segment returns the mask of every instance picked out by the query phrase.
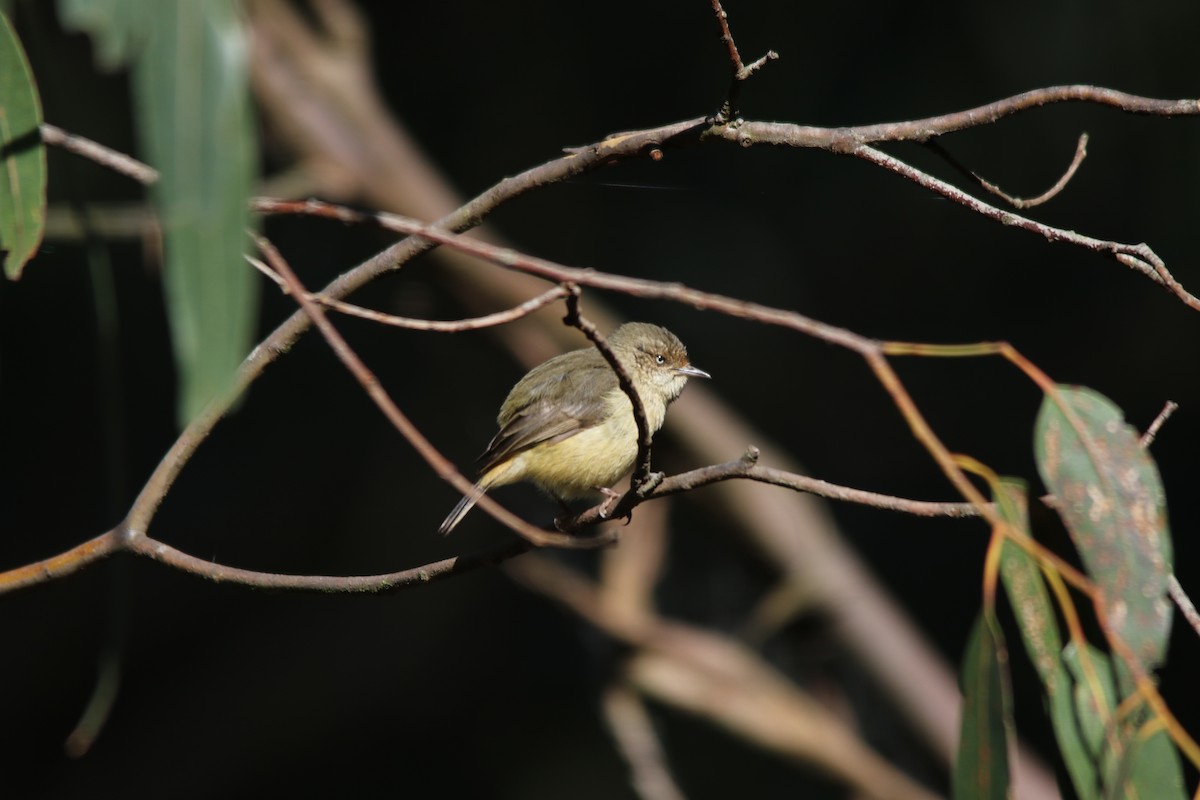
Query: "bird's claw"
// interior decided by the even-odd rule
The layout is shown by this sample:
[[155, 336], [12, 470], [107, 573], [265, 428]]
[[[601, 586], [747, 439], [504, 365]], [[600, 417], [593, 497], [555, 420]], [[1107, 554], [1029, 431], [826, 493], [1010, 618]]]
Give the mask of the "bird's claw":
[[601, 507], [598, 514], [601, 519], [607, 520], [612, 506], [622, 496], [621, 493], [607, 487], [599, 487], [598, 491], [606, 498]]

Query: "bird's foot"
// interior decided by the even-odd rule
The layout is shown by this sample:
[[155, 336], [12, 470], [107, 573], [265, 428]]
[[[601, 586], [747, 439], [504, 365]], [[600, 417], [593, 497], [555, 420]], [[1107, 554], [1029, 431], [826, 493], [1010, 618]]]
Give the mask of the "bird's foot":
[[599, 516], [603, 519], [608, 519], [610, 511], [613, 505], [623, 494], [608, 487], [597, 487], [597, 490], [606, 498], [599, 511]]
[[640, 498], [644, 499], [648, 496], [661, 484], [665, 477], [664, 473], [660, 471], [648, 473], [645, 479], [635, 487], [637, 493]]

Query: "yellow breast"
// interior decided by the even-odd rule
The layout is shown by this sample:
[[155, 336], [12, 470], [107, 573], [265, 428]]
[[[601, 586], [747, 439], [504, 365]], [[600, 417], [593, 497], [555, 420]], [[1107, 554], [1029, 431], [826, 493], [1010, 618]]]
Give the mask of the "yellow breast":
[[[629, 399], [618, 387], [605, 398], [610, 410], [606, 421], [556, 443], [537, 446], [517, 456], [502, 478], [505, 484], [523, 480], [531, 481], [549, 493], [562, 499], [573, 499], [594, 496], [598, 488], [611, 486], [624, 476], [632, 467], [637, 455], [637, 431]], [[664, 423], [666, 408], [665, 402], [652, 398], [643, 400], [650, 431], [655, 433]]]

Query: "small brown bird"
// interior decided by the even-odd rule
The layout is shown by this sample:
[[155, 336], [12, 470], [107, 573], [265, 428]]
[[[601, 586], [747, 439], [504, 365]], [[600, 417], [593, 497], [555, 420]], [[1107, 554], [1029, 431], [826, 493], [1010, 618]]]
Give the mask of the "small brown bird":
[[[472, 494], [464, 496], [438, 529], [448, 534], [488, 489], [528, 480], [561, 501], [609, 494], [609, 488], [632, 468], [637, 454], [637, 429], [630, 400], [620, 387], [616, 374], [597, 348], [591, 346], [555, 356], [528, 372], [511, 390], [496, 419], [500, 429], [479, 459], [481, 475]], [[684, 344], [671, 332], [653, 324], [634, 322], [621, 325], [606, 340], [636, 389], [652, 434], [662, 427], [668, 405], [680, 395], [689, 377], [711, 378], [709, 374], [691, 365]]]

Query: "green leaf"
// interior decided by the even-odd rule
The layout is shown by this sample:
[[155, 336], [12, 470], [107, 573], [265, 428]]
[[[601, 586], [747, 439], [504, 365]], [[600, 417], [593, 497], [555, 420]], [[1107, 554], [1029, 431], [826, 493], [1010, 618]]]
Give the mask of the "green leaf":
[[100, 67], [110, 71], [122, 67], [137, 56], [141, 51], [153, 17], [145, 13], [148, 2], [136, 0], [59, 0], [59, 14], [65, 27], [88, 32], [93, 40], [95, 57]]
[[163, 226], [165, 255], [164, 286], [179, 377], [178, 412], [182, 423], [192, 418], [212, 399], [231, 389], [236, 369], [250, 348], [257, 298], [255, 277], [244, 261], [245, 230], [252, 225], [246, 205], [257, 170], [257, 148], [248, 91], [246, 41], [233, 0], [61, 0], [65, 19], [87, 28], [110, 63], [132, 58], [138, 129], [145, 146], [147, 160], [161, 172], [153, 192]]
[[[1112, 670], [1109, 657], [1088, 644], [1083, 655], [1072, 641], [1063, 651], [1063, 659], [1073, 677], [1075, 708], [1084, 743], [1094, 762], [1099, 763], [1102, 755], [1112, 750], [1109, 745], [1120, 741], [1112, 739], [1106, 742], [1106, 735], [1114, 717], [1116, 705]], [[1084, 656], [1089, 660], [1096, 677], [1095, 683], [1089, 680], [1083, 664]]]
[[[1080, 800], [1096, 800], [1098, 783], [1094, 761], [1084, 746], [1076, 716], [1070, 676], [1062, 660], [1062, 645], [1057, 618], [1041, 572], [1034, 558], [1009, 540], [1001, 551], [1000, 571], [1026, 650], [1043, 683], [1048, 711], [1062, 758]], [[1015, 529], [1030, 537], [1027, 511], [1027, 488], [1024, 481], [1004, 477], [997, 485], [994, 497], [999, 515]]]
[[1002, 633], [991, 614], [984, 612], [977, 620], [969, 639], [962, 672], [964, 695], [959, 749], [953, 779], [953, 797], [957, 800], [1006, 800], [1009, 788], [1008, 739], [1012, 726], [1006, 669], [1007, 659]]
[[30, 67], [22, 46], [7, 18], [0, 13], [0, 250], [4, 251], [3, 264], [4, 275], [17, 280], [28, 261], [36, 254], [43, 237], [46, 197], [46, 156], [39, 130], [42, 120], [40, 102]]
[[[1050, 683], [1057, 669], [1062, 669], [1060, 658], [1062, 646], [1057, 619], [1039, 568], [1033, 557], [1011, 541], [1006, 541], [1001, 552], [1001, 576], [1013, 607], [1026, 648], [1033, 663], [1044, 683]], [[994, 498], [1000, 517], [1025, 536], [1030, 536], [1027, 514], [1027, 489], [1024, 481], [1003, 477], [997, 485]]]
[[1112, 659], [1089, 644], [1086, 649], [1101, 690], [1097, 695], [1082, 666], [1082, 655], [1072, 642], [1064, 649], [1063, 657], [1075, 680], [1075, 701], [1077, 718], [1087, 748], [1102, 778], [1091, 797], [1120, 800], [1186, 800], [1182, 765], [1177, 749], [1165, 731], [1155, 723], [1145, 724], [1150, 714], [1144, 705], [1118, 716]]
[[1137, 433], [1124, 422], [1120, 410], [1112, 402], [1090, 389], [1058, 386], [1058, 400], [1051, 394], [1044, 399], [1035, 427], [1035, 446], [1040, 475], [1057, 500], [1056, 507], [1099, 590], [1106, 629], [1118, 635], [1131, 649], [1143, 668], [1149, 673], [1163, 661], [1173, 613], [1166, 594], [1172, 556], [1163, 490], [1157, 469], [1149, 454], [1139, 445]]
[[1132, 749], [1133, 762], [1131, 779], [1126, 787], [1126, 797], [1142, 800], [1186, 800], [1188, 795], [1185, 789], [1182, 765], [1178, 750], [1164, 729], [1156, 727], [1147, 739], [1140, 735], [1137, 746]]

